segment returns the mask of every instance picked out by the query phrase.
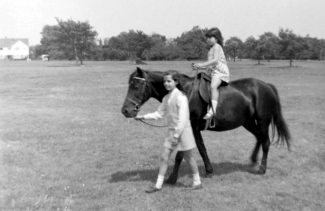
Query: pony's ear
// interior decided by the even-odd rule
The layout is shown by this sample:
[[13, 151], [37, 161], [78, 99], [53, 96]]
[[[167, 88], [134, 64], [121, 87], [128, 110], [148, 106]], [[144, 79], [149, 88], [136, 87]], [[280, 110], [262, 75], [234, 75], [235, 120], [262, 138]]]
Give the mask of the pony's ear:
[[137, 67], [136, 72], [137, 70], [137, 75], [142, 78], [145, 78], [145, 74], [143, 70], [139, 67]]

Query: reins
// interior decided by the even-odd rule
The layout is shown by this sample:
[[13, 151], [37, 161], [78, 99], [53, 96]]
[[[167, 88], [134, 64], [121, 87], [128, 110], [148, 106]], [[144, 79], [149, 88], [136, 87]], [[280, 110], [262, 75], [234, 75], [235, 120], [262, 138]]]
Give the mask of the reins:
[[139, 121], [150, 126], [155, 127], [167, 127], [167, 125], [157, 125], [149, 123], [141, 119], [137, 120]]

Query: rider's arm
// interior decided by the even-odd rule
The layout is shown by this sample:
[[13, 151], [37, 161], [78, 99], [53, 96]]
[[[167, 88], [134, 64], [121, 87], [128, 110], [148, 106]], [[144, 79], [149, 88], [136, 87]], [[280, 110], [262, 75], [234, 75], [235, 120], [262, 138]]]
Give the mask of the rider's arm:
[[208, 59], [206, 62], [204, 62], [196, 64], [197, 68], [204, 69], [212, 66], [216, 66], [219, 65], [220, 57], [222, 49], [221, 46], [217, 45], [216, 45], [211, 49], [212, 51], [212, 53], [213, 57]]
[[205, 62], [201, 63], [199, 63], [197, 64], [198, 68], [206, 68], [210, 66], [218, 65], [219, 62], [217, 58], [211, 60], [209, 60]]

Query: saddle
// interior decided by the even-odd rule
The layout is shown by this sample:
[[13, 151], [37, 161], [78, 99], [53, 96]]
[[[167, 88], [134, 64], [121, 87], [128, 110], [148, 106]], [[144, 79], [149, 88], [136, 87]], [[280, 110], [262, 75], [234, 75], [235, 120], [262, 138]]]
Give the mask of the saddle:
[[[204, 72], [201, 72], [197, 74], [197, 79], [198, 87], [200, 95], [205, 102], [209, 104], [210, 104], [211, 100], [211, 85], [210, 87], [211, 80], [211, 76], [208, 74]], [[224, 82], [222, 82], [219, 88], [220, 92], [219, 97], [220, 98], [222, 88], [227, 86], [228, 84]]]
[[[201, 97], [205, 102], [211, 106], [211, 85], [210, 87], [211, 80], [211, 76], [208, 74], [204, 72], [201, 72], [197, 74], [196, 83], [198, 83], [197, 86], [199, 90], [199, 93]], [[205, 130], [208, 128], [215, 128], [216, 126], [216, 116], [212, 117], [214, 118], [209, 119], [206, 123], [204, 130]], [[219, 100], [220, 98], [222, 89], [227, 86], [227, 83], [223, 82], [222, 83], [219, 88], [220, 93], [219, 96]]]

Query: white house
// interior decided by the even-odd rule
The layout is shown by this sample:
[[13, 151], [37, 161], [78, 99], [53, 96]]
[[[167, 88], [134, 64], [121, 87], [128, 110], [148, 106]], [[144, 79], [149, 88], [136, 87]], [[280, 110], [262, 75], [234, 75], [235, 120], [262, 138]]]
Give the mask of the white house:
[[29, 58], [29, 48], [28, 39], [15, 39], [3, 38], [5, 39], [0, 39], [0, 58], [1, 60], [8, 59], [12, 59], [16, 60], [25, 59]]

